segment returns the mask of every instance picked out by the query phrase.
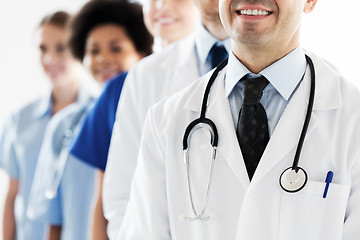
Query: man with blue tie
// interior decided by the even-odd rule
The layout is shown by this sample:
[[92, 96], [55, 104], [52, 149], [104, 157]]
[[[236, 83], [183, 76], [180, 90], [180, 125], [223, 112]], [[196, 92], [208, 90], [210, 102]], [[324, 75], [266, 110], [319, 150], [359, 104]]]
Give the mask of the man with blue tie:
[[141, 61], [130, 71], [126, 79], [118, 106], [116, 120], [114, 126], [107, 164], [105, 172], [103, 187], [103, 198], [104, 214], [108, 221], [108, 234], [111, 240], [118, 233], [127, 204], [130, 192], [130, 186], [136, 165], [142, 130], [146, 114], [150, 106], [190, 84], [196, 79], [216, 66], [227, 57], [230, 49], [230, 40], [222, 25], [219, 17], [217, 0], [195, 0], [201, 12], [201, 24], [194, 34], [169, 46], [160, 52]]

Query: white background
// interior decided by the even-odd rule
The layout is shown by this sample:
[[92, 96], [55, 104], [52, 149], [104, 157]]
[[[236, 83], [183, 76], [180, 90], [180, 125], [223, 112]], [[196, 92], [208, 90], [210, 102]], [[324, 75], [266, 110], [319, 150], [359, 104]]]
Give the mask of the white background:
[[[37, 47], [35, 41], [35, 28], [44, 15], [56, 10], [66, 10], [74, 13], [86, 0], [3, 0], [0, 9], [0, 129], [5, 118], [13, 109], [34, 98], [44, 91], [48, 86], [39, 64]], [[304, 48], [317, 53], [336, 65], [341, 72], [358, 86], [360, 86], [360, 77], [356, 76], [360, 67], [360, 32], [359, 27], [360, 21], [357, 13], [360, 8], [360, 1], [354, 0], [342, 0], [340, 4], [334, 0], [319, 0], [315, 10], [312, 14], [305, 16], [302, 34], [302, 41]], [[0, 221], [2, 225], [2, 207], [6, 190], [7, 180], [4, 173], [0, 171]], [[2, 235], [0, 229], [0, 240], [2, 240]]]

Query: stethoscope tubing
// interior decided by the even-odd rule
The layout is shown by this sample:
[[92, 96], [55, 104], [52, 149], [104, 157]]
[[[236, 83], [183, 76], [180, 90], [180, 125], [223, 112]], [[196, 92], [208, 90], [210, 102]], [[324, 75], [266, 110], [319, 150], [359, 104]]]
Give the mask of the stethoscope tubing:
[[306, 115], [303, 127], [296, 151], [293, 163], [292, 168], [297, 173], [299, 169], [299, 161], [302, 149], [306, 135], [307, 131], [311, 118], [313, 107], [315, 95], [315, 68], [313, 63], [310, 57], [306, 55], [305, 55], [307, 63], [309, 64], [311, 75], [311, 86], [310, 90], [309, 101]]
[[217, 147], [218, 143], [218, 134], [216, 126], [213, 121], [205, 117], [208, 99], [211, 88], [219, 72], [226, 66], [228, 62], [228, 58], [221, 63], [219, 65], [214, 71], [209, 80], [206, 87], [203, 97], [201, 110], [200, 117], [191, 122], [187, 127], [184, 134], [183, 141], [183, 150], [187, 149], [188, 147], [188, 139], [191, 131], [195, 126], [199, 124], [204, 123], [209, 125], [213, 131], [213, 137], [211, 140], [211, 144], [213, 147]]
[[228, 62], [228, 58], [226, 59], [218, 65], [218, 66], [214, 71], [210, 78], [205, 90], [203, 97], [202, 105], [201, 110], [200, 118], [205, 118], [206, 111], [209, 94], [212, 86], [216, 78], [221, 70], [226, 66]]

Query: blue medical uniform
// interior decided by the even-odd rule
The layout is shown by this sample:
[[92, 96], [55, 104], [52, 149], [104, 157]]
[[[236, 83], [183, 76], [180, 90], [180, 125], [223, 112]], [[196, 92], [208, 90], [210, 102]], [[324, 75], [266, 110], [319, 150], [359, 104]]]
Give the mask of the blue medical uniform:
[[[69, 153], [69, 147], [72, 139], [76, 138], [77, 135], [89, 110], [93, 105], [94, 98], [89, 96], [87, 98], [72, 104], [55, 115], [53, 120], [49, 124], [40, 153], [33, 184], [30, 195], [29, 205], [30, 207], [27, 213], [29, 218], [52, 225], [62, 225], [61, 239], [67, 240], [68, 239], [90, 239], [90, 230], [92, 207], [95, 185], [95, 170], [91, 167], [77, 159]], [[55, 180], [58, 174], [60, 181], [56, 188], [51, 187]], [[54, 189], [56, 196], [49, 197], [48, 194], [49, 189]]]
[[110, 143], [113, 125], [115, 121], [115, 117], [120, 95], [127, 73], [123, 73], [118, 75], [109, 81], [95, 105], [93, 109], [88, 115], [82, 128], [70, 152], [75, 156], [85, 162], [105, 172], [105, 170], [107, 159], [108, 151]]
[[46, 127], [50, 121], [51, 117], [51, 111], [52, 107], [50, 93], [36, 100], [20, 109], [13, 114], [11, 116], [5, 124], [3, 130], [0, 142], [0, 167], [6, 171], [12, 179], [17, 179], [19, 183], [18, 193], [16, 197], [14, 210], [16, 223], [16, 240], [36, 240], [43, 239], [45, 235], [45, 224], [31, 220], [26, 215], [28, 205], [30, 190], [33, 179], [38, 157], [43, 140], [46, 131]]

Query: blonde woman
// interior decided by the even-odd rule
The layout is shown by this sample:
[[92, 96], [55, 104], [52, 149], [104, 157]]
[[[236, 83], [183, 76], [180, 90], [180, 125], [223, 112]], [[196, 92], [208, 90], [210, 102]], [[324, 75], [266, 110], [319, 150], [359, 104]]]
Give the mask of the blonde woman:
[[51, 122], [56, 121], [60, 113], [68, 106], [74, 103], [82, 104], [92, 98], [88, 91], [80, 85], [79, 69], [80, 63], [74, 58], [70, 52], [67, 44], [70, 34], [69, 28], [70, 16], [67, 12], [59, 11], [45, 17], [41, 22], [39, 26], [40, 38], [39, 48], [40, 52], [40, 60], [45, 73], [50, 82], [51, 88], [44, 96], [22, 107], [11, 115], [4, 127], [0, 143], [0, 167], [4, 169], [10, 177], [9, 186], [4, 208], [3, 235], [3, 240], [20, 240], [24, 239], [29, 240], [35, 240], [44, 239], [46, 232], [46, 228], [45, 224], [29, 219], [26, 214], [28, 207], [29, 197], [40, 150], [43, 144], [43, 139]]

